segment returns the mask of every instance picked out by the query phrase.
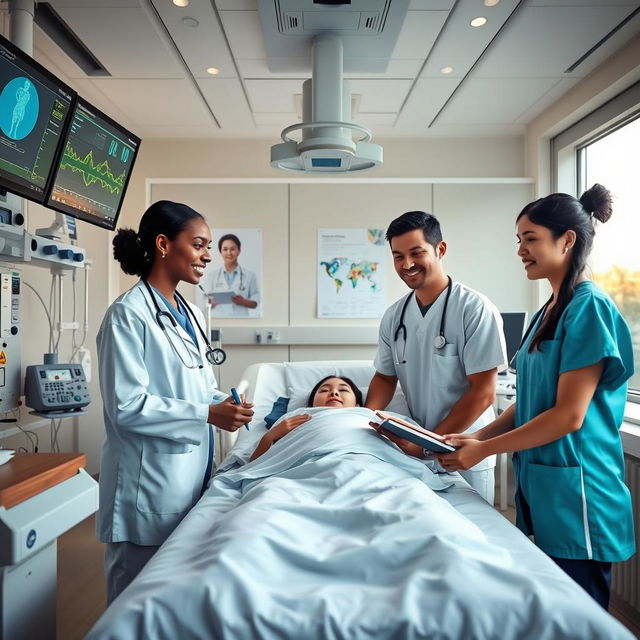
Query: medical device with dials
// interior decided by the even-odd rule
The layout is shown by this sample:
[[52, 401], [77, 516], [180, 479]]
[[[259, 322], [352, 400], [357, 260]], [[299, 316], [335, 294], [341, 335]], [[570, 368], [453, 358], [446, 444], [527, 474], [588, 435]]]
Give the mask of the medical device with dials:
[[90, 404], [90, 396], [84, 371], [80, 364], [75, 363], [57, 364], [43, 364], [27, 366], [25, 380], [25, 401], [27, 405], [36, 411], [42, 413], [78, 410]]

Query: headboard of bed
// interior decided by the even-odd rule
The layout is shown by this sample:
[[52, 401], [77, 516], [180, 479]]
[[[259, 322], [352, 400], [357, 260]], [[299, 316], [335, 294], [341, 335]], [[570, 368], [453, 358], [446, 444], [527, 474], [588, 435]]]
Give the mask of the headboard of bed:
[[[351, 378], [360, 389], [365, 397], [371, 379], [375, 372], [372, 361], [367, 360], [347, 360], [343, 361], [312, 361], [273, 363], [260, 363], [248, 366], [237, 386], [238, 391], [245, 394], [248, 400], [254, 402], [254, 418], [250, 424], [250, 430], [263, 430], [265, 426], [264, 418], [271, 412], [274, 403], [279, 396], [289, 398], [288, 410], [293, 410], [305, 405], [309, 394], [314, 385], [322, 378], [329, 375], [344, 376]], [[234, 433], [217, 430], [216, 459], [219, 462], [225, 458], [238, 437], [242, 439], [249, 435], [243, 428]], [[392, 411], [406, 415], [410, 413], [399, 385], [393, 399], [387, 408]]]

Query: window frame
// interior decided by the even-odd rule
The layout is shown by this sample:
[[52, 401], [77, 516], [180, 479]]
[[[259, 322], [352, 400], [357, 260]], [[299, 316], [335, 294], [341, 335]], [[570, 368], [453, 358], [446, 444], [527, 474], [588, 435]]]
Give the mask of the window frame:
[[[551, 183], [554, 191], [568, 193], [577, 197], [585, 188], [585, 150], [589, 145], [610, 134], [640, 117], [640, 83], [639, 81], [554, 137], [550, 140], [551, 166]], [[627, 400], [640, 405], [640, 389], [628, 391]]]

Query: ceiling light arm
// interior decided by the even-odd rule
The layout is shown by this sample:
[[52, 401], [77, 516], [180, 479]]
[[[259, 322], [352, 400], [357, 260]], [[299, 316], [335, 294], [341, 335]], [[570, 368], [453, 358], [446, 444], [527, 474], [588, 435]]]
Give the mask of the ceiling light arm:
[[284, 142], [298, 142], [287, 135], [296, 130], [300, 130], [327, 127], [338, 127], [350, 129], [361, 133], [364, 136], [355, 142], [369, 142], [372, 138], [372, 132], [366, 127], [357, 123], [334, 121], [322, 121], [318, 122], [304, 122], [291, 125], [282, 130], [281, 137]]

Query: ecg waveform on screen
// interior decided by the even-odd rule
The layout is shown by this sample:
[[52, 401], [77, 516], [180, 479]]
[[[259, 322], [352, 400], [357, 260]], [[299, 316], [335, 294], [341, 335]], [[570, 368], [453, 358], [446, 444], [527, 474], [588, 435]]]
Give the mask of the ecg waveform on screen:
[[115, 177], [111, 171], [107, 159], [95, 165], [93, 157], [93, 150], [89, 151], [82, 159], [73, 148], [70, 143], [67, 143], [60, 164], [60, 170], [69, 169], [73, 172], [80, 172], [84, 183], [87, 187], [94, 183], [98, 183], [101, 187], [110, 191], [111, 194], [116, 193], [120, 194], [124, 185], [125, 177], [124, 170], [119, 176]]

